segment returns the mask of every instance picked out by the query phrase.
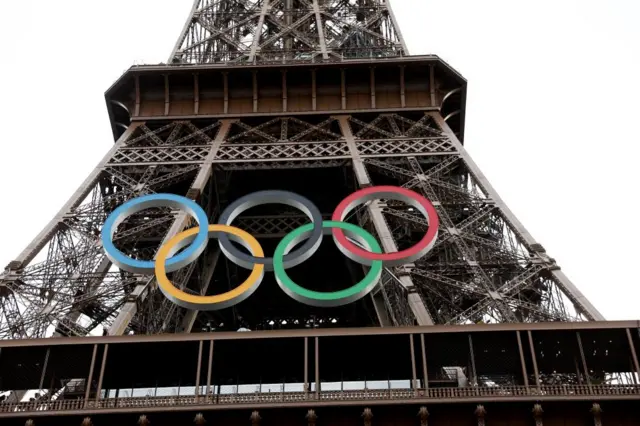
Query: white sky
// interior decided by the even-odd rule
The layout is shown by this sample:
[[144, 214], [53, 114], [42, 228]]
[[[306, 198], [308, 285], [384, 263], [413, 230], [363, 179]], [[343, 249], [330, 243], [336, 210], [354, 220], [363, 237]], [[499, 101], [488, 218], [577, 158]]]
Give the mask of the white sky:
[[[484, 0], [392, 0], [392, 4], [411, 54], [436, 53], [469, 79], [466, 146], [496, 189], [525, 226], [607, 319], [640, 319], [640, 287], [637, 273], [640, 230], [638, 225], [639, 139], [636, 129], [640, 112], [640, 2], [633, 0]], [[0, 1], [0, 126], [0, 197], [0, 269], [13, 259], [50, 220], [113, 144], [103, 93], [133, 62], [157, 63], [166, 61], [189, 11], [192, 0], [111, 0], [104, 2], [72, 0], [31, 0], [19, 2]]]

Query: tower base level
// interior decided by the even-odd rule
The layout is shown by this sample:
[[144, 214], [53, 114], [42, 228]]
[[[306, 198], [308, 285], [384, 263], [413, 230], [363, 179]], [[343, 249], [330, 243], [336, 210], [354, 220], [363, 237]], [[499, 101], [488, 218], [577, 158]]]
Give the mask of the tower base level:
[[557, 323], [295, 330], [82, 338], [58, 338], [0, 342], [0, 395], [6, 395], [0, 405], [0, 424], [57, 425], [147, 424], [160, 425], [205, 424], [243, 425], [335, 424], [346, 425], [483, 425], [485, 418], [502, 425], [551, 424], [575, 425], [599, 424], [606, 415], [607, 424], [626, 425], [636, 424], [640, 397], [640, 322]]
[[117, 414], [60, 416], [44, 418], [15, 418], [2, 421], [5, 426], [41, 425], [45, 426], [130, 425], [178, 426], [203, 425], [248, 426], [318, 426], [326, 425], [381, 426], [465, 426], [503, 425], [507, 426], [544, 425], [581, 426], [594, 425], [638, 426], [638, 401], [631, 401], [605, 401], [601, 402], [573, 401], [556, 401], [504, 403], [499, 402], [446, 404], [430, 401], [423, 405], [419, 403], [398, 405], [369, 405], [359, 401], [344, 407], [290, 408], [270, 408], [252, 409], [248, 407], [234, 410], [199, 411], [190, 407], [178, 407], [174, 410], [162, 413], [150, 411], [140, 414], [132, 412]]

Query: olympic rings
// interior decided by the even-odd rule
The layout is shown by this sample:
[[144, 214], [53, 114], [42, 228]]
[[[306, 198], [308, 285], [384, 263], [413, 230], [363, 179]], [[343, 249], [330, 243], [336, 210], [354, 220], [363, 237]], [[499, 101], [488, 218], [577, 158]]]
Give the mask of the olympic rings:
[[[322, 225], [322, 215], [318, 208], [308, 199], [292, 192], [284, 191], [269, 190], [252, 193], [237, 200], [227, 207], [222, 213], [219, 220], [221, 224], [230, 225], [235, 218], [245, 211], [256, 206], [272, 203], [289, 205], [303, 211], [315, 225], [309, 239], [298, 249], [284, 257], [284, 268], [290, 268], [298, 265], [306, 260], [316, 252], [322, 241], [323, 230]], [[264, 264], [267, 271], [273, 271], [274, 258], [261, 258], [247, 255], [233, 246], [226, 235], [222, 234], [218, 239], [220, 248], [231, 261], [246, 269], [252, 269], [254, 264]]]
[[[264, 265], [258, 264], [254, 265], [250, 276], [239, 286], [225, 293], [212, 296], [202, 296], [190, 294], [176, 288], [167, 277], [165, 263], [168, 257], [187, 245], [196, 238], [196, 234], [199, 234], [200, 228], [191, 228], [170, 239], [158, 252], [155, 265], [155, 271], [159, 288], [166, 297], [176, 304], [187, 309], [202, 310], [217, 310], [232, 306], [244, 300], [254, 293], [264, 278]], [[246, 247], [254, 256], [263, 257], [264, 253], [262, 248], [256, 239], [245, 231], [231, 226], [223, 225], [208, 225], [208, 238], [218, 238], [223, 234], [228, 233], [232, 239]]]
[[340, 251], [352, 260], [365, 265], [371, 265], [372, 261], [378, 260], [383, 261], [385, 266], [397, 266], [415, 261], [428, 253], [436, 242], [439, 224], [439, 220], [436, 210], [430, 201], [416, 193], [407, 189], [393, 186], [378, 186], [376, 187], [369, 187], [355, 192], [341, 202], [333, 213], [332, 221], [341, 221], [356, 207], [378, 198], [384, 198], [402, 201], [414, 207], [424, 215], [429, 227], [425, 235], [417, 244], [410, 248], [402, 251], [390, 253], [371, 253], [349, 242], [340, 228], [333, 229], [333, 237]]
[[[347, 304], [363, 298], [379, 283], [383, 266], [393, 266], [412, 262], [424, 256], [433, 246], [437, 237], [439, 222], [437, 212], [429, 200], [410, 190], [391, 186], [378, 186], [359, 190], [342, 201], [334, 212], [331, 221], [323, 221], [320, 211], [311, 201], [297, 194], [285, 191], [261, 191], [242, 197], [227, 207], [220, 216], [220, 223], [209, 226], [206, 212], [192, 200], [172, 194], [152, 194], [128, 201], [118, 208], [107, 218], [101, 233], [103, 244], [106, 254], [113, 264], [129, 272], [145, 274], [155, 273], [160, 291], [172, 302], [184, 308], [207, 311], [222, 309], [236, 305], [254, 293], [263, 280], [265, 271], [274, 271], [276, 281], [282, 290], [295, 300], [308, 305], [322, 307], [333, 307]], [[384, 253], [376, 239], [364, 229], [342, 221], [354, 208], [377, 198], [383, 198], [403, 201], [419, 210], [427, 220], [429, 227], [425, 235], [417, 245], [399, 252]], [[199, 226], [180, 233], [172, 238], [161, 247], [153, 261], [145, 261], [129, 258], [117, 249], [112, 240], [117, 227], [130, 215], [148, 208], [165, 206], [184, 210], [195, 218]], [[204, 250], [209, 238], [217, 238], [222, 252], [234, 263], [251, 271], [249, 278], [237, 287], [225, 293], [211, 296], [191, 294], [175, 287], [167, 277], [167, 272], [172, 272], [194, 261]], [[306, 289], [291, 280], [286, 270], [307, 260], [318, 250], [324, 234], [333, 234], [333, 239], [341, 252], [351, 259], [370, 268], [363, 280], [347, 289], [331, 292], [320, 292]], [[287, 234], [276, 248], [273, 258], [266, 258], [258, 241], [245, 231], [230, 225], [234, 219], [249, 208], [268, 203], [286, 204], [301, 210], [312, 221]], [[231, 240], [243, 245], [252, 255], [247, 255], [232, 245]], [[303, 241], [302, 245], [290, 253], [292, 249]]]
[[134, 273], [149, 274], [153, 273], [155, 268], [155, 261], [143, 261], [130, 258], [117, 249], [113, 243], [113, 238], [117, 226], [129, 216], [145, 209], [156, 207], [169, 207], [185, 210], [192, 215], [200, 226], [200, 230], [192, 245], [188, 249], [167, 261], [166, 270], [170, 272], [180, 269], [192, 262], [205, 250], [208, 239], [207, 234], [208, 217], [205, 211], [195, 202], [187, 198], [171, 194], [152, 194], [133, 199], [118, 207], [106, 220], [101, 233], [103, 245], [106, 254], [113, 264], [126, 271]]
[[[369, 293], [377, 284], [381, 276], [383, 266], [381, 261], [374, 261], [371, 268], [363, 280], [347, 289], [333, 292], [319, 292], [306, 289], [293, 282], [287, 274], [284, 265], [283, 258], [290, 249], [311, 234], [314, 224], [306, 224], [286, 235], [276, 248], [274, 256], [274, 269], [276, 280], [284, 292], [295, 300], [312, 306], [325, 307], [341, 306], [360, 299]], [[331, 233], [332, 228], [338, 228], [343, 230], [351, 237], [375, 253], [381, 253], [380, 246], [374, 237], [364, 229], [350, 223], [331, 221], [324, 221], [322, 224], [324, 233]]]

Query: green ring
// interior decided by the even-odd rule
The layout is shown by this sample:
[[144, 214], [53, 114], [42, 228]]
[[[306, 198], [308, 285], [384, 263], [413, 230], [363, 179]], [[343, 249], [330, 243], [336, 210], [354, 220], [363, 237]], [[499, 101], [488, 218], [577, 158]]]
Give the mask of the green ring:
[[[277, 282], [284, 292], [297, 301], [313, 306], [324, 307], [330, 307], [341, 306], [358, 300], [370, 292], [380, 280], [383, 266], [383, 261], [373, 261], [370, 269], [366, 276], [358, 283], [346, 289], [332, 292], [317, 292], [302, 287], [291, 280], [284, 268], [283, 259], [286, 250], [289, 244], [306, 232], [311, 232], [314, 226], [313, 222], [298, 228], [286, 235], [277, 246], [273, 258], [274, 273]], [[337, 221], [323, 221], [322, 225], [323, 229], [339, 228], [363, 239], [368, 250], [374, 253], [381, 253], [382, 249], [376, 239], [367, 231], [353, 224]]]

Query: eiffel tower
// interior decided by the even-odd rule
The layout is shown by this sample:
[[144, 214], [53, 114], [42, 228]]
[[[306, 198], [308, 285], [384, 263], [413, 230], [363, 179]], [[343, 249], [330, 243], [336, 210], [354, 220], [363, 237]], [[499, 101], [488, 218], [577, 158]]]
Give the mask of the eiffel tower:
[[[133, 66], [108, 89], [106, 97], [115, 144], [48, 225], [7, 266], [0, 278], [0, 339], [16, 339], [69, 336], [175, 333], [246, 329], [353, 327], [600, 320], [604, 319], [510, 211], [464, 148], [466, 79], [436, 55], [410, 56], [388, 0], [196, 0], [166, 64]], [[198, 201], [214, 223], [226, 205], [251, 192], [274, 188], [297, 192], [312, 200], [327, 217], [344, 196], [371, 185], [396, 185], [418, 192], [432, 201], [440, 219], [439, 239], [427, 256], [409, 264], [384, 269], [381, 282], [368, 297], [346, 307], [328, 309], [301, 307], [281, 293], [270, 276], [253, 296], [235, 307], [213, 313], [182, 309], [165, 298], [152, 277], [119, 270], [106, 256], [99, 235], [107, 215], [130, 198], [157, 193], [174, 193]], [[140, 259], [153, 259], [158, 246], [194, 223], [187, 213], [156, 207], [129, 217], [118, 229], [114, 242], [122, 252]], [[394, 200], [375, 200], [350, 219], [375, 235], [388, 253], [412, 246], [429, 226], [417, 212]], [[171, 275], [176, 287], [198, 294], [220, 293], [241, 282], [245, 271], [231, 264], [212, 241], [197, 261]], [[268, 253], [286, 233], [306, 222], [297, 211], [265, 209], [252, 216], [243, 215], [233, 223], [258, 238]], [[327, 243], [308, 263], [307, 285], [319, 289], [345, 286], [363, 273]]]

